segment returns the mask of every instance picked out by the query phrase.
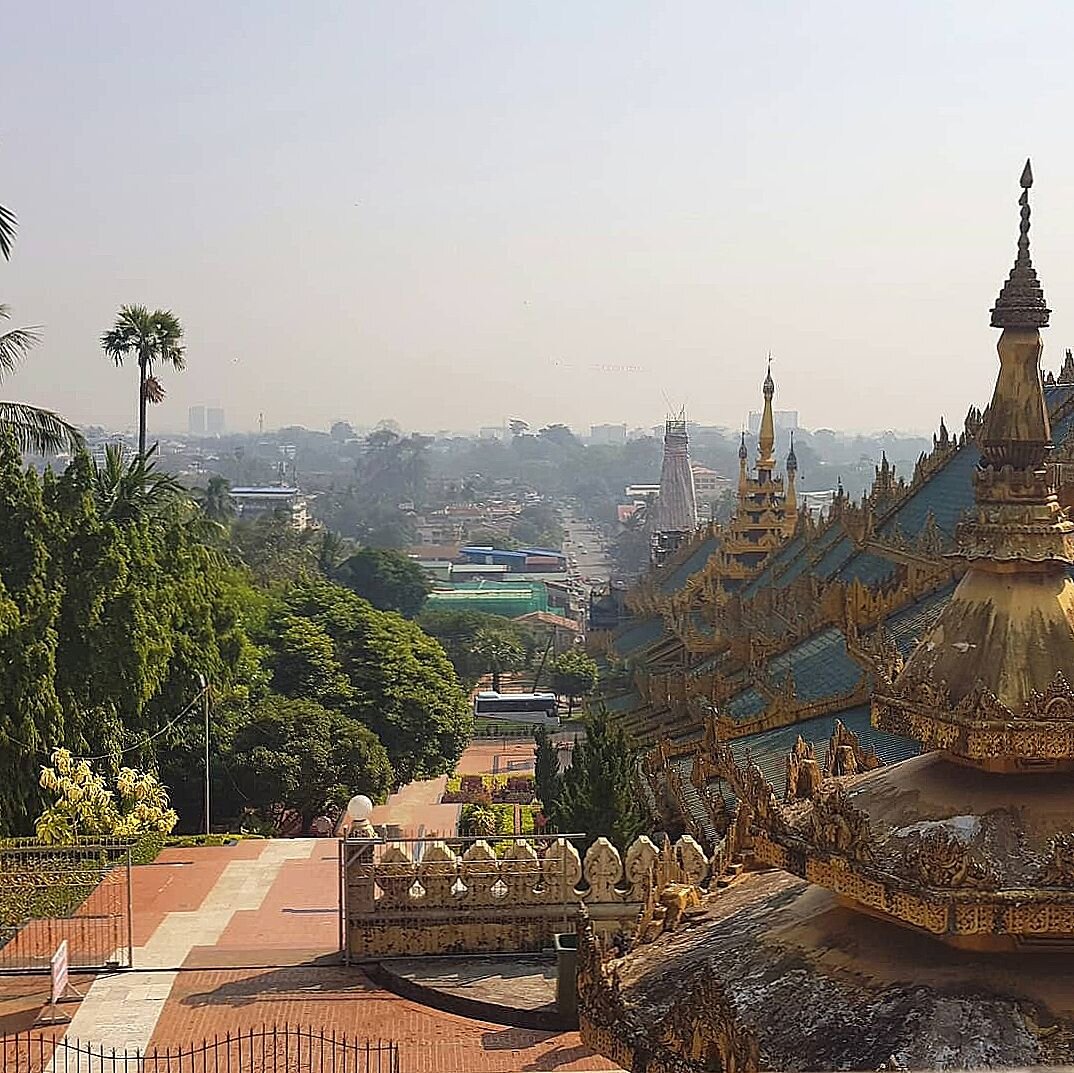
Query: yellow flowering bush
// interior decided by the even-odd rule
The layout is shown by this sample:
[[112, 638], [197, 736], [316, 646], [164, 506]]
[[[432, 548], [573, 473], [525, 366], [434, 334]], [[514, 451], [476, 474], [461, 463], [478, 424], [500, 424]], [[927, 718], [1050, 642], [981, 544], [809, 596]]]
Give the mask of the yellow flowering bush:
[[51, 766], [42, 766], [39, 784], [52, 801], [36, 822], [36, 835], [41, 842], [54, 845], [71, 843], [83, 836], [135, 837], [149, 832], [170, 833], [178, 821], [177, 813], [170, 806], [167, 790], [154, 774], [124, 767], [119, 770], [112, 790], [107, 786], [105, 777], [94, 771], [86, 760], [73, 758], [68, 750], [60, 748], [51, 753]]

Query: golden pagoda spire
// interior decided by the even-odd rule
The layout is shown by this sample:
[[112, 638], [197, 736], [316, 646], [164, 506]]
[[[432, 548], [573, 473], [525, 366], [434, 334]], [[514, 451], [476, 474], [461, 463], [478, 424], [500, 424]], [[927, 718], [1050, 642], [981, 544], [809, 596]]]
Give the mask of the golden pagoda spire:
[[748, 453], [745, 441], [745, 433], [744, 430], [741, 434], [740, 448], [738, 452], [740, 469], [739, 478], [739, 494], [740, 502], [745, 494], [748, 482]]
[[[974, 477], [976, 511], [956, 529], [957, 555], [970, 565], [938, 621], [893, 684], [894, 703], [879, 696], [874, 716], [878, 725], [900, 730], [971, 762], [997, 770], [1035, 770], [1074, 765], [1074, 735], [1050, 731], [1046, 714], [1074, 704], [1067, 676], [1074, 678], [1074, 588], [1068, 570], [1074, 559], [1074, 527], [1060, 507], [1044, 466], [1051, 436], [1040, 374], [1041, 328], [1047, 326], [1049, 313], [1030, 257], [1028, 192], [1033, 177], [1028, 161], [1021, 177], [1021, 219], [1016, 260], [992, 311], [991, 324], [1003, 330], [997, 345], [1000, 367], [992, 400], [978, 440], [983, 455]], [[903, 721], [910, 711], [917, 711], [910, 728]]]
[[760, 475], [766, 474], [770, 475], [775, 466], [774, 447], [774, 422], [772, 406], [772, 401], [774, 393], [774, 383], [771, 376], [771, 359], [769, 355], [766, 377], [763, 384], [764, 405], [759, 433], [757, 468]]

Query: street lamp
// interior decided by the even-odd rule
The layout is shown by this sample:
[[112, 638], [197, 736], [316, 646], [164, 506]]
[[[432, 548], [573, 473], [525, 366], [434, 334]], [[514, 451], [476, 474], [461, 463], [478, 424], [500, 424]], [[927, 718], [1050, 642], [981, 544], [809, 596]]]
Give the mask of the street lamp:
[[204, 717], [204, 773], [205, 777], [204, 792], [204, 832], [207, 837], [211, 833], [210, 820], [210, 809], [211, 805], [210, 796], [210, 700], [208, 683], [203, 675], [199, 674]]

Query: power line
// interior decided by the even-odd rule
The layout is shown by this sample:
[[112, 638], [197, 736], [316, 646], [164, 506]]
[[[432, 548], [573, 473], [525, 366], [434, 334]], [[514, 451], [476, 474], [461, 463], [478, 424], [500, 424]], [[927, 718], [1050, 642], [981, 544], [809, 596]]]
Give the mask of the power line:
[[[72, 759], [87, 762], [111, 758], [141, 749], [146, 745], [172, 728], [198, 704], [209, 691], [209, 686], [205, 685], [195, 696], [192, 701], [167, 724], [135, 745], [95, 756], [73, 756]], [[38, 748], [13, 737], [6, 729], [0, 728], [0, 732], [12, 743], [21, 747], [34, 755], [49, 757], [51, 753], [42, 751]]]

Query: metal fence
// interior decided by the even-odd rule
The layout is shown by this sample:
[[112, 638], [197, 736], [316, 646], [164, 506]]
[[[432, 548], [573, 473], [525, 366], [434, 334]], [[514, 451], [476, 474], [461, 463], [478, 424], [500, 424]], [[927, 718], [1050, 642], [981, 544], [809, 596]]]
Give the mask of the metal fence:
[[79, 970], [132, 966], [131, 871], [133, 840], [92, 840], [64, 846], [48, 846], [27, 840], [0, 843], [0, 973], [48, 970], [51, 956], [66, 938], [70, 966]]
[[118, 1050], [95, 1043], [86, 1043], [36, 1032], [0, 1037], [0, 1056], [4, 1073], [400, 1073], [398, 1045], [393, 1041], [364, 1041], [330, 1031], [294, 1026], [267, 1025], [234, 1034], [230, 1033], [186, 1045], [157, 1047], [145, 1052]]

